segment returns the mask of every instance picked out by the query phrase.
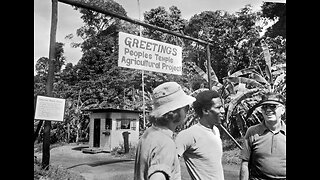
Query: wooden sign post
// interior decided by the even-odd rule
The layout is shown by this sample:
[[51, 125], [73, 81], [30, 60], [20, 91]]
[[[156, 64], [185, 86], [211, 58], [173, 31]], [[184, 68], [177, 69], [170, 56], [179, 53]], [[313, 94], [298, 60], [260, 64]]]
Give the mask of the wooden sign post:
[[[57, 21], [58, 5], [58, 1], [56, 0], [52, 0], [52, 7], [51, 26], [50, 37], [49, 58], [48, 77], [46, 87], [46, 93], [48, 97], [52, 97], [53, 84], [54, 76], [54, 64], [53, 62], [55, 58], [55, 47], [56, 41]], [[43, 138], [43, 145], [42, 164], [42, 168], [45, 169], [49, 169], [50, 153], [50, 137], [51, 121], [45, 121], [44, 125]]]

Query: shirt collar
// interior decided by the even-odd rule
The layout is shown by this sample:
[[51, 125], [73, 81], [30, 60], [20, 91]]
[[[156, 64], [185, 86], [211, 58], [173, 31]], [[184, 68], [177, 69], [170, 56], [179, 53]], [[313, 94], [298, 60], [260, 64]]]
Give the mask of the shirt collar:
[[280, 132], [282, 132], [285, 136], [286, 134], [286, 125], [283, 120], [282, 122], [281, 120], [281, 127]]
[[[263, 134], [266, 130], [270, 131], [269, 130], [266, 126], [264, 121], [263, 120], [260, 124], [260, 132], [259, 130], [260, 133], [258, 134]], [[286, 123], [285, 125], [284, 121], [281, 120], [280, 122], [281, 126], [279, 131], [283, 134], [286, 135]]]
[[211, 131], [213, 130], [203, 125], [199, 122], [197, 124], [202, 128], [203, 128], [209, 131]]
[[173, 133], [170, 129], [163, 127], [155, 126], [153, 125], [150, 127], [157, 131], [159, 131], [166, 135], [167, 135], [172, 138], [173, 137]]
[[[204, 126], [199, 122], [196, 124], [200, 125], [198, 126], [206, 130], [214, 133], [215, 135], [217, 133], [215, 129], [217, 128], [216, 126], [214, 125], [212, 129], [208, 128], [209, 127]], [[216, 128], [215, 128], [215, 127], [216, 127]]]

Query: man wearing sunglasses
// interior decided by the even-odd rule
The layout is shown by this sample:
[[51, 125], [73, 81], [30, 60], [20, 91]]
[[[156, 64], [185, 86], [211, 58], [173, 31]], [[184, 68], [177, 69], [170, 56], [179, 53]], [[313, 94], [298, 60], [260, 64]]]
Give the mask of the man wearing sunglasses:
[[262, 96], [262, 100], [259, 102], [258, 107], [261, 107], [261, 110], [264, 120], [260, 123], [256, 125], [249, 127], [244, 138], [244, 148], [241, 150], [240, 157], [242, 159], [240, 173], [240, 180], [253, 180], [276, 179], [286, 179], [286, 126], [284, 122], [281, 118], [285, 111], [285, 100], [283, 96], [279, 94], [269, 92]]

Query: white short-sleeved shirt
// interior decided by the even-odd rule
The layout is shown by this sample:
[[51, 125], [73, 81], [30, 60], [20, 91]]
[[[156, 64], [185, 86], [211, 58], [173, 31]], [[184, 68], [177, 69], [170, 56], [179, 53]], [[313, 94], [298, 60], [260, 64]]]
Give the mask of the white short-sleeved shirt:
[[177, 152], [180, 157], [183, 156], [189, 173], [192, 179], [197, 180], [224, 180], [224, 176], [222, 164], [222, 153], [223, 155], [222, 146], [222, 142], [220, 136], [219, 129], [215, 126], [211, 129], [207, 128], [199, 123], [194, 125], [189, 128], [182, 131], [178, 134], [175, 140], [177, 147]]

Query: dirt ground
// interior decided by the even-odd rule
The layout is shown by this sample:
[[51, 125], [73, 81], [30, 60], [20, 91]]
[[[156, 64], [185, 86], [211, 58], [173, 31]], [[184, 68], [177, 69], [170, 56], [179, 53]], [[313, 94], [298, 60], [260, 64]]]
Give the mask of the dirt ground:
[[[99, 153], [95, 154], [83, 153], [81, 149], [89, 146], [85, 145], [67, 144], [63, 146], [57, 147], [50, 150], [50, 164], [53, 165], [59, 166], [82, 175], [85, 179], [90, 180], [133, 180], [134, 159], [132, 159], [117, 157], [112, 156], [110, 153]], [[239, 171], [239, 165], [224, 165], [225, 180], [234, 180], [238, 179]], [[182, 180], [191, 180], [184, 163], [182, 158], [181, 160], [181, 168]], [[33, 154], [41, 161], [42, 156], [41, 152]]]

